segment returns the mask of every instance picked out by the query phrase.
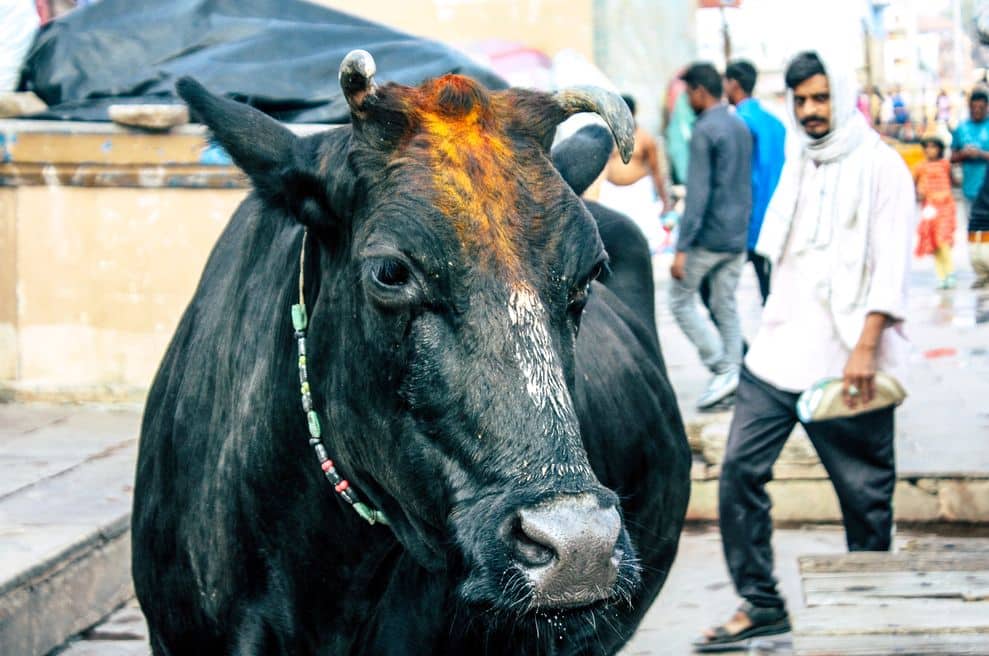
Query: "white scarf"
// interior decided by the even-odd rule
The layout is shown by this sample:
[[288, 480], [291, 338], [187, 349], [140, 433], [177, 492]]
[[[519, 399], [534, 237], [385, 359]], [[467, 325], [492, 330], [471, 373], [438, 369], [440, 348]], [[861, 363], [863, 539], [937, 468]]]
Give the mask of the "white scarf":
[[830, 243], [832, 226], [851, 227], [859, 217], [868, 217], [871, 203], [871, 172], [872, 146], [880, 143], [879, 136], [868, 125], [855, 105], [855, 94], [850, 71], [843, 74], [840, 67], [835, 70], [822, 60], [828, 75], [832, 107], [831, 118], [832, 130], [820, 140], [808, 136], [793, 113], [793, 90], [787, 90], [788, 116], [792, 134], [799, 143], [787, 155], [778, 185], [767, 209], [756, 250], [774, 262], [778, 262], [787, 244], [801, 186], [801, 174], [808, 159], [822, 168], [825, 184], [819, 216], [832, 218], [805, 235], [794, 235], [793, 252], [800, 252], [808, 248], [823, 247]]
[[[793, 114], [793, 90], [787, 92], [791, 132], [796, 138], [798, 148], [787, 154], [780, 180], [768, 207], [755, 250], [777, 264], [788, 247], [795, 254], [811, 249], [829, 248], [834, 260], [832, 281], [824, 293], [845, 343], [858, 337], [851, 328], [853, 322], [842, 321], [842, 315], [858, 314], [865, 301], [870, 279], [867, 263], [869, 255], [869, 227], [872, 205], [872, 167], [876, 147], [882, 143], [877, 133], [873, 131], [855, 105], [855, 91], [850, 68], [831, 65], [822, 57], [829, 83], [831, 99], [831, 131], [823, 138], [811, 139]], [[815, 162], [824, 179], [817, 224], [805, 221], [798, 234], [791, 234], [804, 171], [808, 162]], [[832, 245], [837, 230], [839, 242]]]

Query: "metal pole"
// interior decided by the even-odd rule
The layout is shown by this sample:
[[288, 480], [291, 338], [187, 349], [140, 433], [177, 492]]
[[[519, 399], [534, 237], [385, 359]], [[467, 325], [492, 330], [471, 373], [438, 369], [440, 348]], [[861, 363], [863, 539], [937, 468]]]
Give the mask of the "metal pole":
[[961, 0], [953, 0], [952, 4], [953, 22], [953, 45], [954, 75], [955, 93], [957, 98], [960, 98], [963, 90], [962, 85], [962, 41]]
[[724, 1], [719, 8], [721, 16], [723, 40], [723, 51], [726, 68], [731, 58], [731, 44], [728, 25], [725, 12]]

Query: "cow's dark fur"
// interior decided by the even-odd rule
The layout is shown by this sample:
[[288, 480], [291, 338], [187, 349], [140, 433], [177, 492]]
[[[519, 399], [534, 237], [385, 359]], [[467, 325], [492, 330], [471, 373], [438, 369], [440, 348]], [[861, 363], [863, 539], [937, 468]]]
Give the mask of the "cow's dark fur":
[[[642, 236], [621, 219], [598, 209], [601, 230], [550, 164], [546, 147], [560, 114], [547, 95], [517, 91], [489, 94], [464, 78], [450, 78], [415, 90], [391, 85], [379, 91], [380, 104], [344, 128], [301, 139], [246, 106], [213, 98], [191, 81], [179, 84], [184, 97], [251, 178], [256, 190], [242, 203], [218, 241], [151, 388], [142, 427], [133, 518], [133, 573], [155, 655], [220, 654], [611, 654], [627, 639], [660, 589], [674, 556], [687, 500], [689, 455], [673, 392], [668, 384], [652, 320], [652, 282]], [[531, 598], [492, 538], [507, 512], [559, 494], [593, 493], [604, 506], [620, 499], [625, 555], [613, 599], [578, 608], [530, 607]], [[507, 297], [520, 286], [535, 291], [574, 407], [583, 446], [568, 442], [566, 421], [533, 406], [514, 360]], [[305, 265], [309, 328], [309, 371], [328, 451], [362, 496], [386, 513], [392, 526], [369, 526], [337, 498], [314, 459], [301, 409], [289, 308], [296, 300], [303, 223], [311, 235]], [[476, 109], [489, 136], [459, 173], [443, 171], [443, 126], [427, 130], [435, 116], [468, 116]], [[607, 245], [614, 263], [581, 312], [581, 291], [600, 260]], [[373, 280], [397, 260], [407, 266], [411, 284], [382, 290]], [[464, 214], [471, 208], [486, 213], [484, 219]], [[503, 149], [489, 160], [483, 148]]]

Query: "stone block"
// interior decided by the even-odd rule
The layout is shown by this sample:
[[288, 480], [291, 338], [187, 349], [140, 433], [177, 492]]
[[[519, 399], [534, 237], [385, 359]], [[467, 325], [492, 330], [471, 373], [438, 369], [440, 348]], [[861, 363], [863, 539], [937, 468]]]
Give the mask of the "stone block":
[[907, 480], [899, 480], [895, 486], [893, 503], [895, 519], [903, 521], [925, 522], [938, 521], [940, 513], [940, 502], [938, 496], [938, 489], [935, 481], [928, 479], [922, 479], [915, 483]]
[[[773, 503], [771, 514], [774, 520], [780, 522], [831, 522], [840, 521], [841, 517], [838, 502], [830, 481], [826, 479], [814, 480], [794, 480], [773, 481], [766, 487]], [[718, 519], [718, 481], [714, 479], [692, 481], [691, 494], [687, 512], [687, 521], [713, 521]]]
[[701, 435], [710, 425], [724, 425], [723, 434], [727, 437], [727, 427], [730, 423], [732, 412], [715, 412], [713, 413], [706, 413], [696, 414], [685, 421], [685, 428], [689, 444], [693, 452], [698, 453], [702, 453], [704, 444]]
[[827, 522], [840, 521], [841, 517], [838, 501], [830, 480], [783, 480], [773, 481], [768, 484], [767, 490], [773, 502], [772, 515], [774, 521], [795, 522]]
[[712, 476], [711, 471], [712, 467], [703, 462], [695, 460], [691, 466], [691, 481], [699, 481], [708, 480], [712, 478], [717, 479], [716, 475]]
[[941, 506], [941, 518], [948, 521], [975, 522], [989, 522], [989, 480], [983, 479], [959, 479], [941, 481], [939, 492], [939, 498]]
[[687, 521], [712, 521], [718, 519], [718, 480], [696, 480], [692, 481], [690, 498], [686, 515]]
[[0, 94], [0, 118], [5, 118], [25, 116], [41, 112], [47, 109], [47, 105], [34, 92], [4, 92]]
[[185, 105], [167, 104], [119, 104], [109, 106], [108, 113], [112, 121], [123, 125], [153, 130], [167, 130], [172, 127], [183, 125], [189, 122], [189, 114], [188, 109]]
[[[785, 468], [782, 471], [787, 473], [787, 477], [798, 477], [794, 475], [804, 471], [807, 477], [820, 478], [821, 472], [811, 470], [820, 465], [819, 458], [803, 428], [798, 424], [787, 441], [777, 461], [777, 466]], [[698, 436], [700, 451], [706, 463], [718, 466], [723, 460], [730, 424], [730, 415], [715, 421], [708, 422], [701, 427]]]

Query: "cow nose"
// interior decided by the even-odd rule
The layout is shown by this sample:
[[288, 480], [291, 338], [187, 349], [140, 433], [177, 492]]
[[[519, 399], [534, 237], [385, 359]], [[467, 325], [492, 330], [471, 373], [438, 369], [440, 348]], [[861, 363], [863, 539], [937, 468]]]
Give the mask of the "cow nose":
[[523, 568], [533, 588], [535, 606], [571, 606], [586, 605], [610, 596], [617, 576], [622, 554], [617, 545], [622, 522], [614, 505], [602, 508], [596, 497], [590, 494], [559, 497], [535, 506], [519, 509], [510, 539], [516, 560]]

